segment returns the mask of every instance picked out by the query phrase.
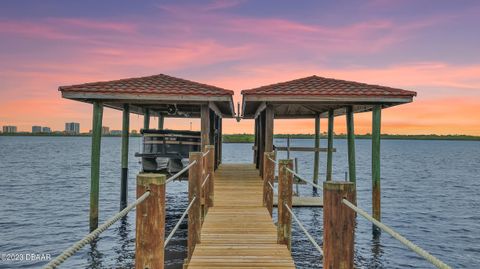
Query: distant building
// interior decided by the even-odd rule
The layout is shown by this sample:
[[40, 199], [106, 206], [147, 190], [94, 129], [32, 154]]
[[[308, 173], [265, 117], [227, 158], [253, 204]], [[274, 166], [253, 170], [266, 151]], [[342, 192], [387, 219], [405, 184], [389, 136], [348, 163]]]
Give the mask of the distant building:
[[103, 126], [102, 127], [102, 135], [106, 135], [110, 134], [110, 130], [109, 127]]
[[16, 133], [17, 131], [17, 126], [3, 126], [3, 133]]
[[42, 131], [42, 127], [40, 126], [32, 126], [32, 133], [41, 133]]
[[69, 123], [65, 123], [65, 132], [69, 134], [79, 134], [80, 132], [80, 125], [79, 123], [71, 122]]
[[112, 135], [121, 135], [122, 134], [122, 130], [111, 130], [110, 133]]
[[42, 127], [42, 133], [51, 133], [51, 128], [49, 127]]

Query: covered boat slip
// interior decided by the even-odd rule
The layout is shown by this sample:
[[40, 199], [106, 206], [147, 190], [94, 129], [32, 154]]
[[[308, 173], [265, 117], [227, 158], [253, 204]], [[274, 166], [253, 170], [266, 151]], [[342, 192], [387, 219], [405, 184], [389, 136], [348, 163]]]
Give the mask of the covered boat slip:
[[127, 204], [128, 150], [130, 128], [129, 123], [129, 113], [144, 115], [144, 122], [143, 129], [155, 129], [150, 124], [150, 118], [156, 115], [159, 119], [157, 129], [164, 130], [164, 118], [201, 118], [201, 150], [207, 145], [215, 145], [215, 166], [219, 165], [221, 161], [222, 149], [221, 139], [222, 135], [222, 118], [231, 118], [235, 116], [233, 106], [232, 91], [209, 85], [161, 74], [147, 77], [132, 78], [59, 87], [63, 98], [94, 104], [93, 105], [92, 149], [90, 219], [90, 231], [98, 227], [98, 217], [100, 154], [103, 107], [107, 107], [123, 111], [122, 139], [121, 179], [120, 209], [124, 209]]

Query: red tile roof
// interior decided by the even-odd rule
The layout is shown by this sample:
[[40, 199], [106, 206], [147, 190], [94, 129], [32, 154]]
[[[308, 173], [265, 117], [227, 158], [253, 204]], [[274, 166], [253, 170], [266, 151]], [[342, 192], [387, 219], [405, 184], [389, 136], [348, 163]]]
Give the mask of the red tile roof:
[[143, 94], [154, 94], [177, 95], [189, 95], [212, 96], [223, 96], [234, 95], [233, 91], [205, 84], [199, 83], [162, 74], [136, 78], [131, 78], [109, 81], [88, 83], [76, 85], [59, 87], [59, 91], [66, 92], [99, 93], [104, 93]]
[[393, 88], [350, 81], [340, 80], [315, 76], [312, 76], [303, 78], [264, 86], [252, 89], [241, 91], [242, 95], [257, 95], [280, 96], [361, 96], [384, 97], [411, 97], [416, 96], [417, 92]]

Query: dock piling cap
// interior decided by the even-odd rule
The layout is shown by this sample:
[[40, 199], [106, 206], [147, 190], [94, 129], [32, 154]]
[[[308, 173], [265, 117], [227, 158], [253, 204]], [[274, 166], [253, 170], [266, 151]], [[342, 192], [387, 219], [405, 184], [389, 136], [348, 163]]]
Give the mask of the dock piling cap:
[[356, 185], [352, 182], [344, 181], [324, 181], [323, 184], [323, 188], [326, 190], [336, 190], [340, 191], [351, 190]]
[[166, 180], [166, 175], [162, 174], [154, 173], [139, 173], [137, 177], [137, 185], [141, 185], [142, 186], [147, 187], [152, 184], [155, 185], [160, 185], [165, 184]]

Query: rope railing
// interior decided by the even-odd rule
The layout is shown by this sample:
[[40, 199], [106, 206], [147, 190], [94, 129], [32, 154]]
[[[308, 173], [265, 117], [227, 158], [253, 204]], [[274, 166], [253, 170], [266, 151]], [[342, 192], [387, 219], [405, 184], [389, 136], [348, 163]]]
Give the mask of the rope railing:
[[173, 237], [173, 236], [176, 232], [180, 226], [180, 225], [184, 219], [187, 215], [194, 202], [196, 199], [195, 195], [185, 210], [179, 220], [174, 227], [166, 239], [164, 243], [164, 247], [166, 247], [170, 241]]
[[286, 204], [284, 204], [286, 209], [287, 209], [294, 219], [305, 235], [314, 246], [321, 255], [321, 257], [319, 258], [323, 259], [323, 251], [322, 249], [310, 234], [303, 225], [295, 214], [294, 214], [292, 209]]
[[203, 153], [202, 157], [205, 157], [209, 154], [210, 150], [206, 151], [208, 152]]
[[125, 216], [134, 208], [141, 203], [150, 195], [150, 191], [147, 191], [134, 202], [118, 213], [113, 216], [109, 219], [103, 224], [80, 240], [64, 251], [58, 256], [54, 259], [50, 261], [47, 265], [42, 268], [45, 269], [52, 269], [57, 267], [70, 257], [74, 255], [77, 251], [84, 247], [87, 244], [93, 241], [96, 237], [107, 229], [116, 222]]
[[354, 211], [359, 214], [366, 219], [374, 224], [374, 225], [383, 230], [399, 241], [410, 249], [414, 252], [421, 256], [429, 262], [438, 268], [445, 269], [450, 269], [452, 268], [437, 258], [404, 237], [395, 231], [391, 228], [375, 219], [365, 211], [363, 209], [359, 208], [347, 200], [343, 198], [342, 203], [344, 204]]
[[166, 180], [165, 184], [167, 184], [171, 182], [175, 179], [177, 178], [184, 173], [190, 168], [198, 162], [196, 161], [194, 161], [181, 170]]
[[316, 188], [321, 189], [323, 188], [321, 186], [310, 181], [305, 179], [297, 173], [289, 168], [287, 167], [284, 168], [291, 173], [297, 178]]
[[202, 184], [201, 183], [201, 188], [203, 188], [209, 179], [210, 178], [210, 174], [208, 174], [205, 178]]
[[278, 164], [278, 162], [273, 159], [269, 157], [266, 158], [276, 164]]

